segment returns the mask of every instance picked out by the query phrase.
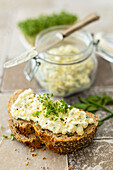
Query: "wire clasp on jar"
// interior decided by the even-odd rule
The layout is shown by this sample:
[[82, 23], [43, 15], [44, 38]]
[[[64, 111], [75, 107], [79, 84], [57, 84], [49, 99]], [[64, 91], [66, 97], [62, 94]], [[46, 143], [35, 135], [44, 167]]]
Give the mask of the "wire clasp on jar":
[[37, 61], [37, 57], [35, 57], [29, 61], [26, 65], [24, 69], [24, 73], [27, 80], [30, 81], [31, 81], [35, 74], [39, 68], [39, 67], [41, 64], [41, 62]]

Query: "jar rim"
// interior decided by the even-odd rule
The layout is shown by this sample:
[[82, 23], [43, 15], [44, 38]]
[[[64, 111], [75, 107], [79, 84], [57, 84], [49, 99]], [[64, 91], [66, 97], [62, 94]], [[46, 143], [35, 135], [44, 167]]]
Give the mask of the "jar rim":
[[[88, 47], [87, 45], [85, 49], [80, 51], [81, 52], [70, 54], [72, 55], [58, 55], [47, 52], [49, 51], [43, 52], [48, 55], [53, 56], [53, 55], [59, 57], [69, 57], [76, 56], [80, 55], [84, 53], [84, 54], [88, 52], [86, 51], [90, 51], [89, 50], [93, 44], [93, 38], [90, 33], [86, 31], [83, 29], [77, 31], [75, 32], [80, 32], [84, 34], [85, 36], [86, 34], [86, 36], [90, 42], [89, 41]], [[40, 32], [37, 36], [35, 42], [35, 46], [37, 46], [39, 42], [39, 41], [41, 38], [42, 37], [50, 32], [55, 31], [53, 30], [58, 30], [62, 29], [66, 28], [65, 29], [69, 27], [69, 25], [61, 25], [59, 26], [54, 26], [46, 29]], [[89, 57], [86, 56], [87, 57], [82, 56], [84, 57], [81, 57], [79, 62], [85, 60], [85, 57], [86, 59]], [[46, 59], [42, 59], [45, 60], [46, 62]], [[41, 60], [41, 57], [40, 58]]]

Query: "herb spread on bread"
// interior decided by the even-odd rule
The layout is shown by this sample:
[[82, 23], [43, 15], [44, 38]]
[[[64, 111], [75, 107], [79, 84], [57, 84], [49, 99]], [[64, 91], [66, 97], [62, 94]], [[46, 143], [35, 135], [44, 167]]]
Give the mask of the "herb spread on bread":
[[79, 135], [83, 135], [84, 133], [84, 129], [88, 127], [88, 124], [93, 124], [94, 122], [93, 118], [88, 117], [86, 113], [86, 112], [80, 110], [69, 105], [62, 99], [60, 101], [51, 99], [50, 97], [53, 97], [53, 95], [45, 94], [39, 95], [34, 93], [31, 89], [27, 89], [19, 95], [17, 99], [13, 104], [11, 108], [11, 113], [13, 117], [17, 119], [20, 118], [24, 120], [30, 121], [31, 120], [38, 123], [41, 127], [43, 129], [47, 129], [53, 132], [54, 133], [60, 133], [64, 134], [68, 133], [72, 133], [76, 132]]

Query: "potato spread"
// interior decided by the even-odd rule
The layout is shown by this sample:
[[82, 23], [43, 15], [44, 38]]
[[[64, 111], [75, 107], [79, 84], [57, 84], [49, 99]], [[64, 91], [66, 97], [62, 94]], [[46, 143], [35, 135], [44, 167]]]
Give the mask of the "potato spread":
[[17, 119], [20, 118], [24, 120], [30, 121], [30, 120], [34, 121], [36, 125], [38, 124], [40, 125], [42, 129], [47, 129], [53, 132], [54, 133], [60, 133], [64, 134], [68, 133], [72, 133], [76, 132], [79, 135], [83, 135], [84, 133], [84, 129], [87, 128], [88, 124], [90, 124], [94, 123], [94, 122], [93, 118], [88, 117], [85, 111], [80, 111], [80, 110], [69, 105], [62, 99], [59, 101], [60, 100], [56, 100], [56, 101], [52, 99], [53, 95], [45, 94], [39, 95], [34, 93], [31, 89], [27, 89], [19, 95], [17, 99], [14, 103], [11, 108], [11, 113], [13, 117]]
[[[91, 77], [92, 72], [94, 69], [94, 62], [92, 58], [93, 57], [88, 58], [80, 63], [74, 64], [74, 61], [79, 60], [81, 57], [80, 53], [79, 55], [79, 50], [73, 45], [64, 45], [66, 46], [61, 46], [57, 48], [50, 49], [48, 52], [50, 54], [45, 54], [45, 58], [46, 57], [52, 61], [54, 61], [60, 63], [60, 64], [65, 63], [65, 65], [61, 65], [45, 63], [46, 62], [41, 61], [41, 64], [38, 71], [36, 72], [35, 77], [38, 80], [42, 87], [43, 87], [49, 91], [50, 92], [57, 96], [65, 96], [78, 91], [87, 87], [90, 86], [91, 82], [92, 82]], [[73, 64], [67, 64], [71, 61], [73, 61]]]

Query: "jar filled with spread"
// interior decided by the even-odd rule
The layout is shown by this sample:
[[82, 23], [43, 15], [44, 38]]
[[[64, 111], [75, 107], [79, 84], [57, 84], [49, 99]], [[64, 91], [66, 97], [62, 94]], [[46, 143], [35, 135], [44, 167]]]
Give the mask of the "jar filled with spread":
[[[94, 40], [93, 36], [89, 33], [83, 30], [79, 30], [81, 31], [77, 31], [68, 37], [66, 38], [54, 47], [51, 49], [47, 51], [40, 54], [29, 62], [26, 66], [24, 70], [24, 72], [26, 76], [26, 78], [30, 80], [34, 75], [36, 79], [43, 88], [57, 96], [62, 96], [64, 97], [84, 90], [90, 87], [94, 81], [96, 73], [98, 62], [97, 64], [97, 59], [95, 53], [93, 52], [94, 46], [95, 44], [97, 48], [97, 52], [101, 51], [103, 52], [103, 57], [106, 58], [106, 55], [109, 55], [102, 51], [102, 49], [102, 44], [105, 49], [105, 43], [101, 43], [101, 46], [97, 44], [99, 44], [98, 38], [101, 34], [97, 35], [97, 41], [94, 42]], [[68, 26], [59, 26], [57, 27], [53, 27], [41, 32], [37, 37], [36, 40], [35, 46], [36, 46], [41, 43], [47, 38], [52, 36], [58, 32], [61, 32], [68, 28]], [[107, 59], [107, 60], [110, 59], [110, 55]], [[30, 75], [27, 73], [31, 71]]]

